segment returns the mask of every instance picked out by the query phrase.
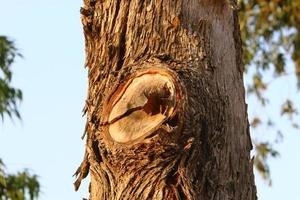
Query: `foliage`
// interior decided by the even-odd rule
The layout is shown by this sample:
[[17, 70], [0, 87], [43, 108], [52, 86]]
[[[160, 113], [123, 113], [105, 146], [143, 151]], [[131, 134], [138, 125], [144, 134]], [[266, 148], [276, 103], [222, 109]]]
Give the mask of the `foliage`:
[[26, 170], [22, 172], [18, 172], [17, 174], [9, 174], [5, 172], [5, 167], [2, 161], [0, 159], [0, 200], [23, 200], [28, 199], [33, 200], [37, 198], [39, 194], [40, 190], [40, 186], [38, 181], [38, 177], [36, 175], [32, 175]]
[[[22, 56], [17, 51], [14, 45], [14, 43], [4, 36], [0, 36], [0, 114], [3, 121], [4, 114], [7, 114], [10, 118], [14, 115], [20, 118], [20, 116], [17, 107], [17, 102], [22, 100], [22, 92], [18, 89], [11, 87], [12, 76], [11, 65], [15, 60], [16, 56]], [[36, 175], [32, 175], [26, 170], [19, 172], [16, 174], [8, 174], [5, 169], [5, 165], [0, 158], [0, 200], [23, 200], [28, 199], [33, 200], [37, 198], [39, 194], [40, 190], [40, 186]]]
[[17, 50], [15, 47], [13, 42], [6, 37], [4, 36], [0, 36], [0, 115], [3, 120], [4, 114], [8, 114], [11, 118], [13, 114], [19, 118], [20, 118], [20, 115], [18, 111], [17, 106], [18, 101], [22, 100], [22, 94], [21, 90], [14, 88], [10, 85], [12, 80], [12, 76], [11, 65], [15, 60], [17, 56], [21, 57], [21, 55]]
[[[285, 76], [296, 76], [298, 80], [297, 84], [300, 89], [300, 0], [239, 0], [239, 14], [244, 53], [244, 61], [246, 65], [245, 73], [248, 77], [252, 75], [252, 81], [247, 87], [248, 95], [255, 95], [262, 105], [267, 108], [271, 99], [265, 98], [265, 93], [271, 83], [265, 82], [267, 74], [272, 74], [273, 79]], [[268, 157], [275, 157], [279, 154], [274, 150], [269, 142], [255, 142], [255, 148], [256, 156], [254, 164], [257, 170], [263, 175], [262, 177], [270, 181], [269, 167], [267, 161]], [[282, 116], [288, 115], [292, 128], [299, 128], [299, 124], [293, 121], [293, 116], [297, 114], [297, 109], [293, 101], [288, 98], [283, 104], [279, 111]], [[278, 128], [278, 124], [274, 123], [271, 118], [264, 123], [261, 116], [256, 116], [251, 121], [252, 128], [257, 130], [258, 126], [266, 126], [273, 127], [280, 134]], [[294, 67], [287, 64], [287, 60], [292, 60]]]
[[[254, 165], [260, 174], [264, 179], [269, 179], [270, 170], [269, 167], [266, 162], [269, 156], [276, 157], [280, 154], [275, 150], [272, 147], [269, 142], [261, 142], [263, 143], [255, 144], [255, 149], [258, 153], [259, 152], [254, 158]], [[271, 180], [269, 180], [269, 184], [271, 185]]]

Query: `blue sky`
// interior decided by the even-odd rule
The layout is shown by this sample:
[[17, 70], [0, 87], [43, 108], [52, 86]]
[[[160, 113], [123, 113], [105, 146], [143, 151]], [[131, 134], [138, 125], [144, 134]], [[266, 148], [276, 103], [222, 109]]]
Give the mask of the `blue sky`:
[[[20, 107], [22, 121], [6, 119], [4, 124], [0, 123], [0, 156], [6, 164], [9, 171], [14, 172], [26, 168], [39, 175], [42, 186], [42, 192], [40, 200], [56, 200], [79, 199], [87, 196], [87, 180], [78, 193], [73, 190], [74, 179], [72, 175], [80, 164], [84, 151], [84, 142], [80, 138], [84, 128], [85, 118], [81, 117], [87, 90], [87, 72], [84, 66], [84, 39], [80, 19], [79, 10], [82, 3], [80, 0], [46, 0], [42, 1], [34, 0], [12, 0], [8, 1], [0, 0], [0, 35], [7, 35], [16, 41], [17, 45], [25, 59], [18, 59], [14, 66], [14, 85], [22, 89], [24, 94], [24, 100]], [[300, 196], [299, 184], [300, 176], [299, 172], [300, 166], [300, 133], [283, 124], [282, 128], [286, 130], [284, 141], [277, 146], [281, 154], [280, 159], [270, 160], [273, 180], [273, 187], [269, 187], [257, 176], [258, 195], [260, 199], [280, 200], [285, 199], [293, 200]], [[281, 122], [276, 113], [276, 105], [283, 101], [283, 96], [289, 94], [299, 101], [299, 95], [294, 95], [294, 88], [291, 88], [286, 80], [279, 80], [273, 84], [269, 93], [275, 101], [268, 113], [276, 118], [279, 123]], [[263, 112], [254, 100], [249, 97], [249, 114], [253, 115]], [[288, 80], [292, 86], [294, 80]]]

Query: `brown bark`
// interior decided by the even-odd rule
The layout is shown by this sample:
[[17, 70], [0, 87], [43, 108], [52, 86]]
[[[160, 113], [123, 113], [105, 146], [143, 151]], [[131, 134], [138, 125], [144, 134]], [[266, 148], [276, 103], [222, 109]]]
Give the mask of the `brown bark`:
[[86, 41], [86, 65], [89, 71], [89, 88], [86, 106], [87, 120], [86, 132], [87, 136], [86, 153], [84, 160], [76, 173], [78, 177], [75, 186], [78, 190], [81, 180], [91, 173], [90, 200], [108, 199], [156, 199], [202, 199], [219, 200], [223, 199], [250, 200], [257, 199], [250, 156], [251, 144], [243, 84], [240, 36], [237, 15], [233, 5], [223, 0], [85, 0], [81, 11]]

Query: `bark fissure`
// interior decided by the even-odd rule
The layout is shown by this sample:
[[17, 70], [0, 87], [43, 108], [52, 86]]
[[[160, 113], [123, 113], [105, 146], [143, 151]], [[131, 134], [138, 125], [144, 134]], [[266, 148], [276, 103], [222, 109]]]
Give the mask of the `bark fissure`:
[[[117, 63], [115, 71], [119, 71], [122, 67], [125, 59], [126, 51], [126, 38], [127, 26], [128, 16], [130, 4], [131, 1], [128, 1], [129, 3], [126, 10], [124, 14], [124, 17], [123, 24], [120, 31], [121, 31], [120, 35], [118, 51], [118, 57], [119, 59]], [[118, 10], [120, 9], [120, 5], [122, 0], [119, 0], [117, 6], [116, 10]], [[112, 22], [114, 23], [116, 22]]]

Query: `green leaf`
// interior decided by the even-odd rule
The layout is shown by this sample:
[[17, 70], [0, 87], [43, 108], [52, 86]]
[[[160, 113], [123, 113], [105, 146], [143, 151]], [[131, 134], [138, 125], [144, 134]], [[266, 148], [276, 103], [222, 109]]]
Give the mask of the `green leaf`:
[[0, 175], [0, 188], [6, 188], [7, 186], [6, 181], [4, 176]]
[[4, 115], [8, 115], [11, 119], [14, 116], [20, 118], [20, 115], [18, 111], [18, 104], [22, 99], [22, 92], [18, 89], [15, 88], [11, 86], [12, 76], [11, 66], [13, 62], [14, 62], [16, 57], [21, 57], [21, 54], [19, 53], [14, 45], [13, 41], [9, 40], [8, 38], [4, 36], [0, 36], [0, 115], [3, 121], [3, 119]]

